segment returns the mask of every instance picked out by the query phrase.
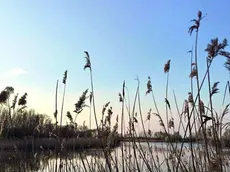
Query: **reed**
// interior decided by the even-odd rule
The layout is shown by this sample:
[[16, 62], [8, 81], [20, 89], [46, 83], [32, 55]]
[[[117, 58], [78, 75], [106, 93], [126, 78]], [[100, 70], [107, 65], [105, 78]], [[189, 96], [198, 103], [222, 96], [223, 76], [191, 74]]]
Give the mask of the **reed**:
[[[166, 76], [165, 91], [165, 113], [160, 111], [158, 105], [160, 102], [156, 99], [154, 90], [152, 84], [159, 84], [149, 77], [147, 81], [146, 96], [151, 96], [152, 105], [147, 114], [143, 113], [143, 103], [141, 92], [140, 80], [137, 78], [137, 86], [133, 100], [130, 100], [128, 88], [124, 80], [121, 91], [118, 95], [121, 111], [115, 113], [110, 102], [105, 103], [101, 112], [101, 118], [96, 110], [96, 99], [95, 95], [91, 57], [87, 51], [84, 52], [86, 61], [84, 68], [89, 70], [90, 84], [90, 89], [85, 90], [74, 105], [74, 116], [68, 111], [66, 115], [68, 121], [68, 125], [62, 125], [66, 87], [67, 71], [65, 71], [63, 79], [64, 88], [61, 107], [60, 120], [59, 125], [57, 119], [57, 110], [58, 80], [56, 84], [54, 122], [47, 116], [26, 109], [27, 99], [27, 92], [18, 99], [19, 94], [15, 94], [11, 106], [9, 100], [14, 92], [14, 87], [6, 87], [0, 94], [0, 102], [1, 106], [0, 111], [1, 137], [4, 139], [21, 138], [30, 136], [34, 139], [30, 143], [34, 148], [32, 161], [36, 166], [35, 170], [52, 171], [100, 171], [107, 172], [120, 171], [124, 172], [139, 171], [162, 172], [166, 171], [179, 172], [205, 172], [209, 171], [226, 172], [230, 170], [229, 162], [230, 158], [226, 148], [230, 142], [228, 139], [230, 132], [228, 128], [230, 123], [224, 121], [225, 117], [229, 112], [230, 103], [225, 101], [230, 97], [230, 88], [229, 79], [228, 77], [223, 97], [223, 105], [224, 109], [218, 113], [214, 106], [214, 101], [216, 94], [219, 94], [220, 90], [218, 81], [213, 82], [211, 67], [214, 63], [216, 58], [222, 57], [227, 58], [223, 65], [230, 73], [230, 53], [226, 50], [228, 45], [227, 38], [220, 42], [218, 38], [211, 39], [205, 50], [207, 56], [202, 59], [206, 62], [204, 76], [201, 75], [199, 65], [202, 60], [198, 53], [199, 34], [202, 19], [205, 17], [201, 11], [198, 11], [197, 18], [192, 20], [193, 24], [189, 28], [188, 32], [191, 37], [195, 31], [194, 50], [190, 50], [189, 70], [190, 86], [187, 97], [180, 106], [178, 102], [176, 94], [173, 89], [174, 102], [170, 102], [169, 75], [173, 70], [172, 59], [168, 60], [164, 66], [163, 70]], [[89, 129], [85, 124], [79, 125], [77, 118], [85, 108], [90, 108], [89, 121]], [[151, 128], [151, 120], [158, 120], [161, 128], [160, 132], [152, 133]], [[23, 171], [27, 171], [26, 163], [17, 159], [12, 160], [18, 165], [13, 168]], [[16, 155], [21, 157], [19, 147], [15, 147], [12, 157]], [[97, 129], [92, 129], [91, 120], [93, 114]], [[99, 154], [87, 149], [93, 147], [101, 150]], [[47, 142], [52, 142], [54, 150], [45, 146]], [[208, 100], [204, 101], [203, 95], [204, 91], [208, 93]], [[136, 128], [141, 128], [143, 132], [140, 137]], [[3, 170], [8, 171], [13, 169], [2, 165]], [[174, 119], [179, 119], [178, 127], [174, 124]], [[175, 103], [176, 113], [171, 112]], [[43, 161], [43, 168], [37, 163]], [[118, 149], [115, 146], [119, 145], [121, 140], [121, 144]], [[48, 155], [46, 149], [52, 152]], [[152, 139], [155, 143], [149, 143]], [[40, 155], [38, 151], [43, 151]], [[45, 159], [42, 155], [47, 155]], [[28, 149], [24, 152], [28, 153]], [[204, 87], [208, 88], [206, 91]]]

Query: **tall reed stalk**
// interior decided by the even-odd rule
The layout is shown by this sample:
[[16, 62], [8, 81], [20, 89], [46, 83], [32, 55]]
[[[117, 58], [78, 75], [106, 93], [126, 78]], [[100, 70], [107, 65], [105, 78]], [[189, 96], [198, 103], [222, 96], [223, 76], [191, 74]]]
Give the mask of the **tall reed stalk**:
[[[56, 138], [58, 137], [58, 130], [57, 126], [58, 126], [57, 116], [58, 112], [57, 107], [58, 109], [57, 105], [58, 107], [58, 101], [57, 103], [58, 99], [58, 81], [57, 79], [56, 87], [55, 91], [56, 89], [55, 96], [55, 113], [54, 111], [55, 124]], [[56, 144], [55, 149], [56, 154], [55, 161], [56, 161], [55, 166], [55, 172], [57, 172], [58, 168], [57, 167], [58, 153], [57, 145]]]
[[67, 69], [64, 73], [63, 81], [64, 87], [63, 95], [61, 109], [60, 122], [60, 126], [62, 126], [62, 124], [63, 112], [64, 106], [65, 94], [66, 88], [67, 74]]
[[[123, 140], [124, 134], [124, 113], [125, 97], [125, 82], [124, 80], [122, 90], [122, 94], [123, 95], [119, 94], [119, 98], [120, 100], [118, 101], [122, 102], [122, 106], [121, 117], [121, 137]], [[124, 158], [122, 158], [122, 171], [125, 172], [125, 167]], [[124, 157], [124, 147], [123, 142], [121, 145], [122, 157]]]
[[[196, 170], [195, 163], [194, 153], [192, 139], [191, 140], [192, 136], [192, 129], [190, 120], [189, 115], [188, 109], [187, 111], [188, 125], [189, 129], [190, 145], [191, 154], [192, 158], [192, 163], [193, 171], [195, 171]], [[190, 59], [191, 59], [190, 65], [191, 65], [190, 71], [192, 74], [194, 64], [193, 61], [193, 50], [189, 51], [191, 55]], [[193, 93], [193, 79], [191, 76], [190, 81], [191, 93], [192, 97], [194, 96]], [[195, 131], [197, 131], [196, 129], [195, 114], [193, 113], [195, 129]], [[189, 106], [187, 105], [186, 105], [187, 107]]]
[[[86, 51], [83, 52], [86, 54], [86, 63], [84, 67], [84, 69], [89, 68], [90, 72], [90, 79], [92, 94], [92, 101], [94, 113], [95, 121], [98, 133], [100, 132], [98, 123], [96, 113], [96, 108], [95, 101], [94, 90], [93, 81], [92, 70], [90, 58], [89, 53]], [[102, 143], [103, 151], [105, 156], [106, 162], [108, 166], [110, 172], [112, 171], [111, 162], [110, 164], [109, 159], [108, 152], [105, 151], [104, 149], [105, 149], [103, 141], [100, 143]]]

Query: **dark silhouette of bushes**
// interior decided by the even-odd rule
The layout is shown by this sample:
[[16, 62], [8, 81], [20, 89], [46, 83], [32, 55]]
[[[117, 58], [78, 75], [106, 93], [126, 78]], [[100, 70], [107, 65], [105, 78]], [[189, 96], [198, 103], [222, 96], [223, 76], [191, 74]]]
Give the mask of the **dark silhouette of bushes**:
[[26, 110], [21, 113], [20, 113], [13, 115], [11, 119], [8, 116], [8, 112], [5, 108], [5, 110], [1, 110], [0, 114], [0, 118], [2, 125], [3, 123], [0, 136], [3, 138], [12, 139], [20, 139], [32, 137], [35, 138], [71, 138], [76, 137], [74, 138], [97, 137], [102, 137], [109, 134], [104, 131], [103, 133], [98, 134], [97, 130], [90, 130], [86, 127], [70, 125], [60, 126], [57, 127], [57, 131], [58, 135], [56, 135], [56, 128], [55, 124], [51, 122], [51, 119], [47, 116], [43, 114], [39, 114], [32, 110], [26, 111], [28, 110]]
[[177, 141], [181, 141], [183, 140], [181, 134], [180, 136], [179, 132], [175, 132], [172, 134], [168, 134], [164, 132], [160, 131], [161, 132], [155, 132], [154, 135], [154, 139], [164, 141], [170, 141], [174, 142]]

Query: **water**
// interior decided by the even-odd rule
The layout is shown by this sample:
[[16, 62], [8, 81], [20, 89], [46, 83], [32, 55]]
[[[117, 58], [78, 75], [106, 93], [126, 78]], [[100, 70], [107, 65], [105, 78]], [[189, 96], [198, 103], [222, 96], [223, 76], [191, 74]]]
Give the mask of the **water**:
[[[12, 171], [17, 172], [21, 171], [30, 172], [35, 171], [42, 172], [59, 171], [68, 172], [75, 171], [79, 172], [88, 171], [109, 171], [109, 168], [106, 164], [105, 155], [103, 150], [90, 150], [80, 151], [76, 152], [63, 150], [63, 152], [57, 154], [53, 151], [24, 152], [15, 151], [9, 152], [1, 152], [0, 161], [0, 172]], [[166, 158], [171, 158], [171, 168], [173, 164], [173, 159], [167, 150], [172, 148], [164, 143], [160, 142], [149, 143], [149, 145], [144, 142], [137, 144], [134, 151], [132, 143], [124, 142], [123, 147], [124, 156], [122, 156], [122, 146], [118, 147], [111, 150], [107, 158], [112, 167], [112, 171], [120, 171], [123, 167], [122, 162], [124, 162], [124, 168], [128, 171], [137, 171], [137, 167], [142, 171], [148, 171], [148, 167], [154, 169], [154, 166], [160, 167], [162, 169], [166, 169], [168, 165], [164, 162]], [[183, 160], [189, 164], [191, 159], [191, 154], [189, 150], [189, 144], [184, 142], [183, 155]], [[179, 151], [182, 143], [176, 143], [178, 144], [173, 144], [175, 151]], [[194, 144], [193, 150], [199, 149], [199, 144]]]

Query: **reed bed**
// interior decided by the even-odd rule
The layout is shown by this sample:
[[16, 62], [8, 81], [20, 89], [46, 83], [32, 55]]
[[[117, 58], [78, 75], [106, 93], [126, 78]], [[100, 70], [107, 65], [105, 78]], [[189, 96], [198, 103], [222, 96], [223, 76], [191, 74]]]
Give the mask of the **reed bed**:
[[[91, 62], [91, 57], [87, 51], [84, 52], [86, 61], [83, 69], [89, 71], [90, 85], [90, 89], [86, 89], [75, 105], [74, 115], [69, 112], [66, 115], [73, 129], [78, 125], [76, 121], [78, 115], [88, 106], [92, 109], [89, 115], [89, 121], [93, 117], [95, 121], [97, 133], [101, 147], [100, 155], [88, 155], [84, 148], [76, 154], [68, 153], [66, 144], [61, 144], [61, 152], [53, 151], [54, 156], [46, 156], [39, 159], [40, 168], [36, 169], [29, 169], [19, 163], [15, 169], [20, 169], [26, 171], [85, 171], [124, 172], [139, 171], [161, 172], [165, 171], [176, 172], [225, 172], [230, 171], [229, 162], [230, 158], [228, 149], [230, 132], [228, 128], [229, 124], [223, 120], [229, 112], [230, 103], [227, 101], [230, 96], [230, 81], [227, 81], [223, 97], [223, 103], [224, 109], [219, 114], [214, 108], [214, 103], [215, 95], [219, 93], [218, 81], [211, 81], [211, 67], [214, 63], [216, 58], [223, 58], [226, 70], [230, 75], [230, 53], [226, 50], [228, 45], [227, 38], [221, 41], [217, 38], [213, 38], [207, 45], [205, 50], [207, 57], [198, 57], [199, 30], [204, 16], [202, 12], [198, 11], [196, 19], [193, 19], [188, 32], [191, 37], [195, 33], [194, 49], [188, 52], [190, 56], [190, 75], [190, 88], [188, 88], [187, 98], [180, 107], [174, 92], [174, 102], [170, 102], [169, 96], [169, 92], [171, 65], [173, 59], [169, 59], [162, 68], [166, 76], [165, 91], [165, 112], [161, 112], [158, 107], [158, 102], [155, 97], [151, 77], [148, 77], [146, 95], [151, 97], [153, 106], [149, 110], [148, 114], [143, 114], [142, 103], [140, 89], [139, 78], [137, 78], [137, 86], [133, 101], [133, 106], [130, 108], [130, 99], [125, 80], [123, 83], [119, 95], [118, 100], [121, 106], [121, 111], [116, 117], [114, 126], [111, 121], [114, 114], [113, 110], [109, 102], [105, 104], [102, 110], [102, 116], [99, 120], [96, 110], [96, 101], [93, 78], [93, 68]], [[7, 87], [0, 94], [1, 104], [8, 104], [8, 108], [1, 109], [1, 115], [2, 133], [10, 133], [9, 130], [5, 131], [5, 126], [22, 125], [24, 120], [23, 112], [25, 108], [27, 94], [24, 94], [18, 102], [18, 109], [16, 110], [17, 95], [16, 95], [12, 106], [9, 108], [9, 97], [13, 91], [13, 87]], [[56, 84], [55, 106], [54, 110], [55, 124], [52, 124], [52, 129], [43, 127], [51, 126], [51, 121], [43, 117], [42, 127], [37, 130], [51, 131], [61, 142], [66, 135], [61, 135], [59, 129], [62, 125], [63, 112], [67, 79], [67, 71], [65, 71], [63, 79], [64, 88], [60, 118], [60, 125], [58, 125], [57, 96], [59, 83]], [[142, 128], [143, 132], [142, 139], [156, 138], [158, 137], [165, 143], [158, 143], [142, 142], [138, 139], [137, 125]], [[150, 125], [150, 119], [157, 118], [162, 129], [162, 132], [153, 134]], [[129, 139], [129, 142], [122, 142], [120, 146], [115, 149], [112, 145], [115, 137], [121, 140]], [[206, 61], [206, 65], [201, 67], [206, 69], [205, 73], [202, 77], [198, 65], [202, 58]], [[202, 95], [203, 91], [208, 93], [208, 100], [204, 101]], [[172, 104], [176, 105], [177, 113], [172, 113]], [[179, 124], [175, 125], [175, 118], [179, 118]], [[4, 166], [4, 171], [12, 170]], [[33, 154], [36, 160], [38, 153]], [[125, 121], [125, 116], [128, 116], [128, 121]], [[129, 129], [125, 133], [125, 128]], [[16, 149], [15, 154], [19, 153]], [[204, 87], [208, 87], [205, 91]]]

